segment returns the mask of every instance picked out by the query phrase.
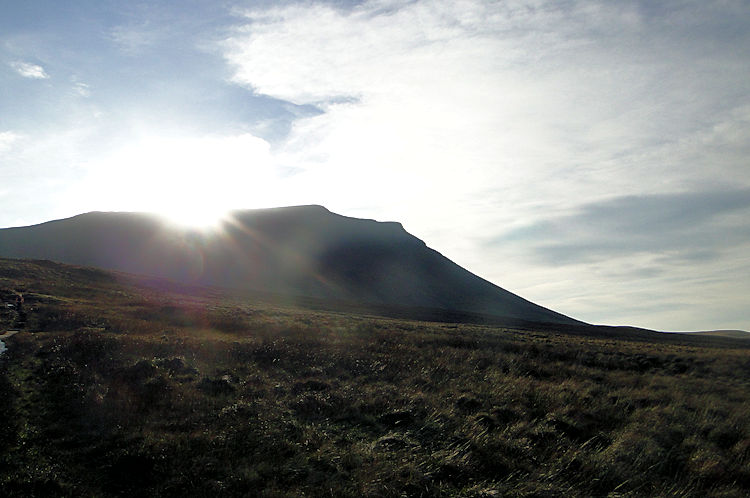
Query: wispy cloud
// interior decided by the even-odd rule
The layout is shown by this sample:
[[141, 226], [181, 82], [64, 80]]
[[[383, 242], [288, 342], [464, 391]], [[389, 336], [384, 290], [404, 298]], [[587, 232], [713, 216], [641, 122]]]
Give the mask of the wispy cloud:
[[45, 70], [42, 66], [35, 64], [27, 62], [19, 61], [11, 63], [11, 67], [20, 75], [26, 78], [35, 79], [48, 79], [49, 77]]
[[744, 245], [750, 246], [750, 189], [731, 190], [640, 196], [627, 196], [584, 205], [574, 214], [548, 218], [510, 231], [492, 241], [493, 245], [519, 244], [537, 256], [539, 263], [557, 266], [584, 262], [605, 263], [614, 257], [626, 255], [633, 257], [644, 254], [676, 261], [690, 261], [695, 263], [719, 258], [724, 249]]
[[73, 80], [73, 89], [74, 93], [81, 97], [90, 97], [91, 93], [91, 88], [88, 84]]
[[[717, 43], [714, 32], [731, 19], [732, 12], [700, 6], [666, 8], [656, 13], [636, 3], [582, 2], [446, 2], [366, 2], [347, 11], [316, 3], [248, 13], [249, 24], [226, 43], [226, 58], [236, 69], [233, 80], [260, 93], [301, 104], [314, 104], [327, 112], [296, 124], [287, 149], [303, 153], [296, 159], [320, 173], [347, 180], [347, 173], [375, 171], [392, 186], [395, 182], [421, 179], [420, 185], [456, 201], [484, 190], [506, 200], [514, 211], [542, 203], [553, 209], [577, 205], [582, 198], [685, 190], [701, 184], [748, 182], [742, 158], [747, 147], [750, 64], [729, 48], [738, 43], [747, 45], [749, 37]], [[721, 164], [722, 174], [717, 176], [714, 164]]]
[[545, 219], [519, 226], [485, 242], [480, 252], [485, 257], [504, 261], [506, 270], [501, 280], [523, 286], [539, 300], [555, 300], [559, 309], [577, 310], [577, 314], [595, 322], [633, 323], [670, 330], [693, 330], [721, 323], [734, 328], [747, 328], [744, 313], [750, 293], [750, 259], [750, 189], [740, 188], [698, 192], [618, 197], [605, 201], [585, 203], [569, 214], [551, 214]]
[[136, 55], [140, 53], [144, 50], [154, 45], [163, 39], [163, 31], [146, 23], [139, 25], [125, 25], [114, 27], [110, 32], [110, 38], [120, 49], [124, 53], [128, 55]]
[[4, 131], [0, 133], [0, 155], [9, 150], [10, 150], [13, 145], [21, 136], [11, 131]]

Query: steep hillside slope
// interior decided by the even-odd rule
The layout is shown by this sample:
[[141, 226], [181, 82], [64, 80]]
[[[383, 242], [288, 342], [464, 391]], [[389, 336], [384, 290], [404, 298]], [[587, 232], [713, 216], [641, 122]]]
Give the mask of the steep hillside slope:
[[320, 206], [294, 207], [236, 212], [216, 230], [203, 232], [176, 227], [152, 215], [133, 213], [90, 213], [33, 226], [0, 230], [0, 257], [46, 259], [61, 262], [169, 278], [180, 282], [378, 304], [432, 308], [497, 316], [517, 321], [575, 324], [580, 322], [532, 303], [465, 270], [405, 231], [399, 223], [357, 219], [335, 214]]

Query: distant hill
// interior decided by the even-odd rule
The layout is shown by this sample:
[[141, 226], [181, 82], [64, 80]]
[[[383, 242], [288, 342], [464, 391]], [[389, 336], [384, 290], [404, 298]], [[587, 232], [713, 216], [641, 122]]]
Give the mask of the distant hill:
[[750, 339], [750, 333], [746, 331], [740, 330], [714, 330], [712, 331], [684, 332], [682, 333], [687, 334], [709, 336], [725, 337], [741, 339]]
[[532, 303], [467, 271], [405, 231], [400, 223], [351, 218], [335, 214], [320, 206], [299, 206], [262, 210], [236, 211], [217, 231], [206, 232], [176, 227], [154, 215], [135, 213], [113, 213], [95, 212], [27, 227], [0, 229], [0, 257], [42, 259], [167, 278], [178, 282], [383, 305], [427, 308], [500, 317], [507, 321], [577, 325], [581, 322]]

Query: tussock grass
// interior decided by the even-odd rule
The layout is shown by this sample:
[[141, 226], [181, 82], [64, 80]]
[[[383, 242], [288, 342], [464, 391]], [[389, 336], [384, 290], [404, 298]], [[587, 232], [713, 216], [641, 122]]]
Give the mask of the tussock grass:
[[[0, 261], [0, 288], [26, 295], [26, 332], [9, 339], [9, 350], [0, 363], [0, 489], [2, 496], [500, 496], [745, 496], [750, 494], [750, 349], [741, 341], [666, 337], [650, 341], [625, 337], [559, 334], [554, 331], [514, 330], [475, 325], [430, 323], [300, 309], [209, 292], [190, 295], [154, 291], [122, 276], [41, 262]], [[2, 327], [16, 319], [9, 313], [0, 317]]]

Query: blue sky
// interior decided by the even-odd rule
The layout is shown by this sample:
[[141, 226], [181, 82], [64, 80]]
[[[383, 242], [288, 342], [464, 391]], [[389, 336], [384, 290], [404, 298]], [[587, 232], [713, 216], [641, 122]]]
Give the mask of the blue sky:
[[316, 203], [345, 215], [401, 221], [409, 231], [466, 268], [526, 298], [582, 320], [672, 330], [750, 328], [750, 48], [750, 1], [591, 1], [511, 0], [507, 1], [217, 2], [2, 1], [0, 14], [0, 227], [25, 225], [93, 210], [148, 210], [204, 222], [228, 209]]

